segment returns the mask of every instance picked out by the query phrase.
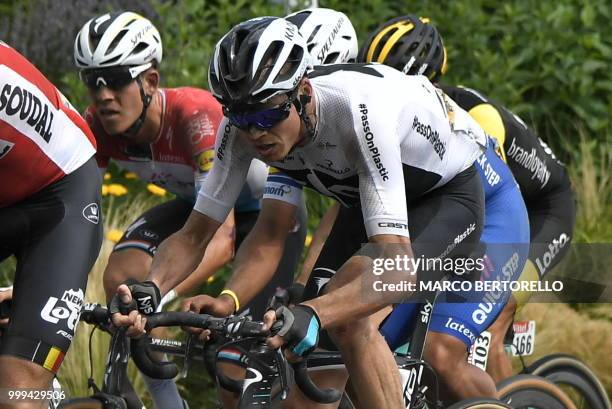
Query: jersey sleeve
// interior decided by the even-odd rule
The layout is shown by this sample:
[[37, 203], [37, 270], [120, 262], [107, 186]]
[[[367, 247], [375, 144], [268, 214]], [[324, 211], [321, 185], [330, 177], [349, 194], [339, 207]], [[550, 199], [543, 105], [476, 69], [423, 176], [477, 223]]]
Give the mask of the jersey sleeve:
[[359, 183], [360, 197], [365, 227], [368, 237], [383, 234], [389, 234], [409, 237], [408, 226], [408, 219], [399, 134], [397, 127], [397, 119], [393, 113], [385, 110], [382, 104], [374, 104], [367, 101], [352, 101], [354, 107], [353, 111], [354, 127], [357, 139], [359, 164]]
[[269, 199], [282, 201], [290, 204], [299, 207], [303, 200], [303, 188], [302, 184], [276, 168], [270, 166], [263, 195], [263, 199]]
[[194, 209], [199, 212], [204, 214], [221, 223], [225, 220], [235, 203], [245, 182], [252, 158], [251, 154], [245, 151], [237, 141], [236, 131], [225, 118], [219, 126], [215, 150], [214, 163], [199, 189]]

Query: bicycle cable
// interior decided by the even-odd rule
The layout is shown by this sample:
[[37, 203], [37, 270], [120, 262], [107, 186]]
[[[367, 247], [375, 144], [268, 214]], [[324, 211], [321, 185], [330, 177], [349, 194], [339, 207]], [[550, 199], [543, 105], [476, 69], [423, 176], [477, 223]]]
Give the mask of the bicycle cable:
[[92, 389], [95, 393], [101, 392], [97, 386], [93, 377], [94, 376], [93, 371], [93, 365], [92, 344], [93, 336], [94, 332], [98, 329], [98, 325], [96, 323], [90, 332], [88, 349], [89, 351], [90, 375], [88, 379], [88, 389]]

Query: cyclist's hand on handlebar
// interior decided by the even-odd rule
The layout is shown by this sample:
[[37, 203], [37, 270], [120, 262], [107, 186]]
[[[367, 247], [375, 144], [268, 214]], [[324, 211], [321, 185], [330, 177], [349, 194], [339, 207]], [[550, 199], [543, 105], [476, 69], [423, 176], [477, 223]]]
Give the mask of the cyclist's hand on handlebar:
[[[204, 313], [212, 315], [216, 317], [226, 317], [230, 315], [234, 312], [234, 308], [233, 301], [230, 299], [228, 303], [227, 297], [220, 297], [216, 298], [206, 295], [199, 295], [184, 300], [182, 306], [182, 311], [187, 311], [197, 313]], [[184, 330], [197, 335], [201, 341], [207, 341], [210, 334], [210, 331], [197, 328], [187, 327], [183, 327]]]
[[234, 305], [233, 301], [230, 297], [222, 296], [216, 298], [206, 295], [200, 295], [186, 299], [183, 303], [183, 311], [192, 311], [198, 313], [205, 313], [217, 317], [223, 318], [232, 315], [234, 312]]
[[277, 320], [282, 320], [283, 324], [278, 332], [275, 336], [268, 338], [267, 344], [272, 348], [277, 348], [285, 344], [288, 346], [288, 350], [294, 355], [298, 357], [302, 357], [313, 351], [316, 347], [319, 339], [320, 321], [315, 311], [309, 306], [301, 304], [291, 308], [281, 307], [276, 310], [269, 310], [264, 316], [264, 329], [270, 329]]
[[[138, 310], [134, 309], [130, 311], [116, 312], [112, 313], [111, 318], [113, 324], [117, 327], [128, 327], [126, 335], [130, 337], [137, 337], [142, 336], [145, 332], [146, 317], [144, 315], [140, 314]], [[115, 297], [118, 297], [119, 301], [125, 306], [131, 305], [133, 300], [131, 292], [127, 285], [121, 284], [118, 288]]]

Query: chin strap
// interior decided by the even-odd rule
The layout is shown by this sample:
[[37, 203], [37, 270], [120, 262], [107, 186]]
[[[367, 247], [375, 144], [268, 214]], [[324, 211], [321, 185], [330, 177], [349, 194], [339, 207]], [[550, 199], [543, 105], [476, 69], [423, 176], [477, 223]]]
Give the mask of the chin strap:
[[125, 131], [123, 133], [131, 136], [135, 136], [141, 128], [144, 122], [146, 116], [146, 112], [152, 100], [152, 96], [145, 93], [140, 77], [137, 77], [136, 80], [140, 90], [140, 94], [143, 105], [142, 111], [140, 115], [134, 123]]
[[306, 128], [308, 134], [307, 137], [309, 141], [314, 138], [316, 129], [312, 122], [306, 113], [306, 107], [311, 101], [311, 96], [307, 95], [300, 95], [299, 98], [296, 98], [293, 103], [301, 120], [303, 121]]

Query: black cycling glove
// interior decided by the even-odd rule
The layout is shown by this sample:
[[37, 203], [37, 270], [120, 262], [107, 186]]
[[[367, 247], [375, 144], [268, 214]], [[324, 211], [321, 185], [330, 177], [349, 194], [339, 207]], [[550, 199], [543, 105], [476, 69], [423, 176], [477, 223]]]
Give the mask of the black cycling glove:
[[276, 310], [277, 319], [283, 320], [283, 325], [278, 332], [284, 339], [291, 351], [298, 356], [303, 356], [307, 355], [315, 349], [318, 343], [319, 339], [320, 321], [316, 313], [311, 307], [304, 305], [298, 305], [292, 308], [281, 307]]
[[141, 314], [149, 315], [156, 312], [161, 300], [161, 296], [160, 291], [156, 284], [151, 281], [140, 282], [134, 279], [129, 278], [122, 284], [126, 284], [130, 290], [132, 297], [131, 303], [127, 304], [122, 303], [118, 294], [115, 294], [111, 300], [109, 306], [109, 310], [111, 314], [118, 313], [127, 314], [131, 311], [137, 309]]

